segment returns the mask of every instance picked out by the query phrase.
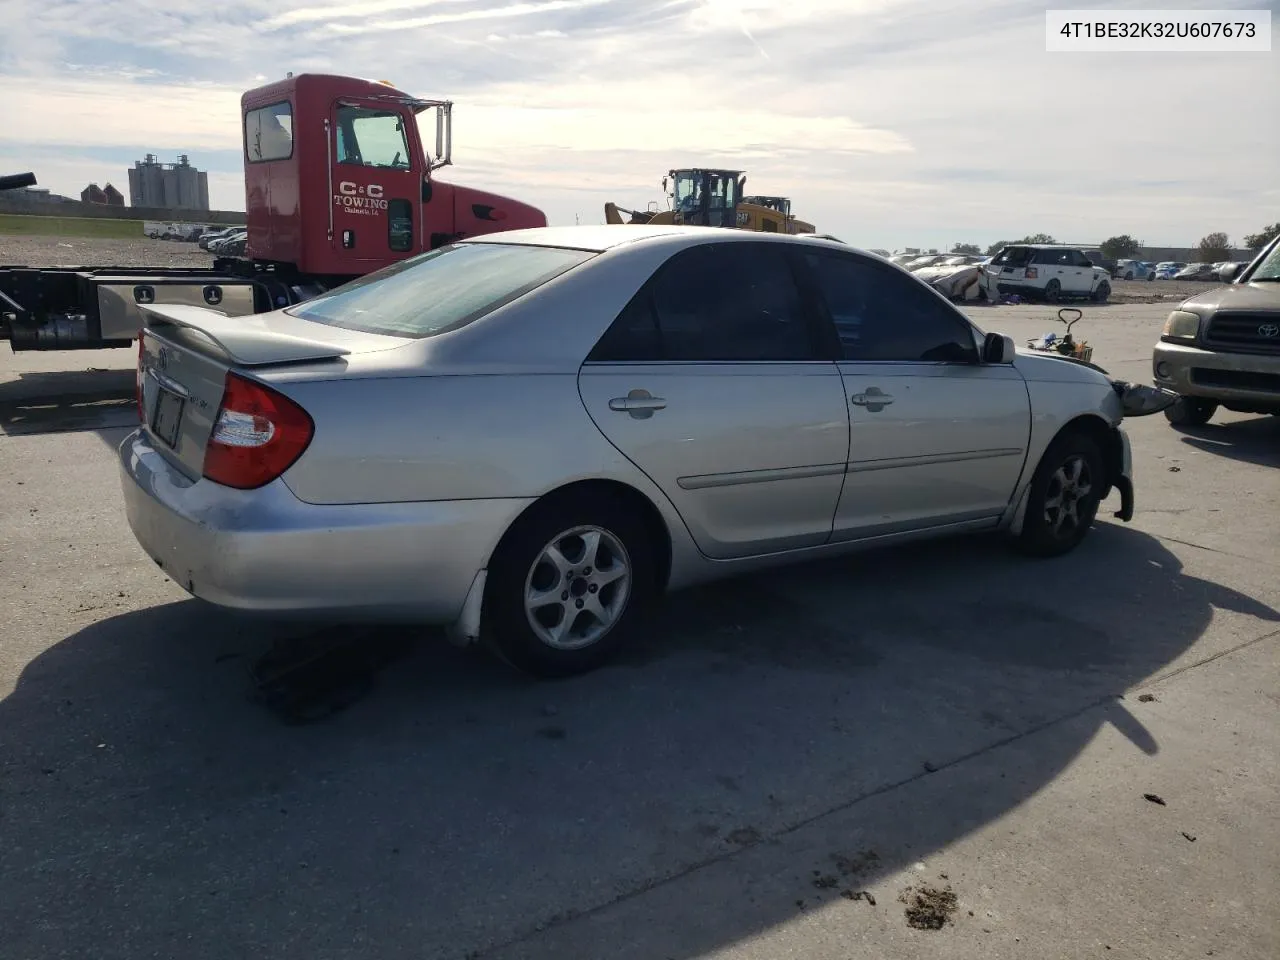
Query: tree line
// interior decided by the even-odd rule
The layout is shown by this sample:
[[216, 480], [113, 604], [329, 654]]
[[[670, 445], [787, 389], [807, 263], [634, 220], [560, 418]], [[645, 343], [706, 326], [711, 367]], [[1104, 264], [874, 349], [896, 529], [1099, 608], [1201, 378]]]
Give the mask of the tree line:
[[[1232, 247], [1228, 235], [1223, 232], [1212, 232], [1203, 237], [1195, 247], [1198, 261], [1211, 263], [1229, 259]], [[1098, 246], [1104, 256], [1113, 260], [1134, 258], [1144, 244], [1127, 234], [1108, 238]], [[1058, 242], [1051, 235], [1041, 233], [1026, 236], [1018, 240], [1005, 240], [989, 245], [985, 250], [985, 256], [994, 256], [1004, 247], [1014, 244], [1054, 244]], [[1280, 233], [1280, 221], [1264, 227], [1260, 232], [1244, 236], [1242, 246], [1251, 251], [1259, 250]], [[956, 243], [950, 251], [955, 254], [982, 255], [984, 250], [976, 243]]]

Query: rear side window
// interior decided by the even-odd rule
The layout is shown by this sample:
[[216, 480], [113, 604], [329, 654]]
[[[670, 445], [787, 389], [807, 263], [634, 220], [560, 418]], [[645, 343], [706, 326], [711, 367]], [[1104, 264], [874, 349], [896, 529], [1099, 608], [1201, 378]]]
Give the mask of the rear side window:
[[293, 135], [291, 105], [286, 101], [245, 112], [244, 122], [245, 149], [247, 159], [252, 163], [289, 159], [293, 152]]
[[293, 316], [346, 329], [409, 338], [424, 338], [462, 327], [552, 280], [596, 255], [590, 251], [498, 243], [466, 243], [442, 248], [396, 263], [285, 311]]
[[1035, 252], [1033, 249], [1024, 247], [1011, 247], [1001, 251], [991, 262], [996, 265], [1016, 267], [1024, 266], [1031, 262]]
[[700, 362], [801, 361], [819, 358], [814, 328], [781, 244], [735, 242], [703, 244], [681, 251], [662, 266], [617, 319], [590, 355], [593, 361], [683, 361]]

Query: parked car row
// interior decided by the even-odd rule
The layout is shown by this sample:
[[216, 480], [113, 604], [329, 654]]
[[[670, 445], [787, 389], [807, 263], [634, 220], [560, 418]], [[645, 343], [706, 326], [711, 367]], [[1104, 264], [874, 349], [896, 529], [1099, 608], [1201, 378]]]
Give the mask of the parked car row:
[[220, 231], [213, 231], [202, 235], [199, 241], [200, 248], [223, 256], [242, 256], [245, 251], [247, 232], [246, 227], [233, 227]]

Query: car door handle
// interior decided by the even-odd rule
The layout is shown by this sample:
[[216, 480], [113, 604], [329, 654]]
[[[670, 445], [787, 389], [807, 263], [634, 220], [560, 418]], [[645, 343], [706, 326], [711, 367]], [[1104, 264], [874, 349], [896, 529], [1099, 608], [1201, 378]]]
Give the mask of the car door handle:
[[627, 412], [634, 418], [640, 419], [652, 416], [654, 411], [665, 409], [667, 402], [664, 398], [652, 396], [645, 390], [633, 390], [625, 397], [612, 397], [608, 402], [609, 409], [616, 412]]
[[893, 397], [885, 393], [876, 387], [869, 387], [866, 392], [852, 395], [849, 400], [854, 405], [867, 407], [872, 412], [876, 412], [894, 401]]

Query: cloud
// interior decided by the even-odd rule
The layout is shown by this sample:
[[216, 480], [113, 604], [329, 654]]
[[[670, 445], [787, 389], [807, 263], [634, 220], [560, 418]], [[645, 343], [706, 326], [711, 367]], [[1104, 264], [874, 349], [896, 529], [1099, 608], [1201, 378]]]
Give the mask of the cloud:
[[[1167, 243], [1192, 242], [1211, 229], [1251, 233], [1276, 216], [1264, 210], [1280, 144], [1280, 87], [1274, 82], [1274, 54], [1046, 54], [1042, 5], [1018, 0], [414, 0], [220, 0], [136, 0], [127, 6], [90, 0], [9, 0], [0, 75], [5, 94], [0, 135], [0, 166], [36, 170], [44, 182], [77, 194], [88, 179], [123, 181], [127, 157], [185, 152], [205, 158], [215, 203], [241, 205], [239, 94], [291, 69], [385, 78], [416, 94], [455, 99], [453, 180], [517, 195], [543, 207], [554, 222], [598, 222], [605, 199], [637, 207], [660, 198], [659, 181], [670, 167], [697, 163], [745, 169], [755, 190], [792, 196], [796, 211], [822, 229], [873, 247], [977, 240], [1041, 230], [1088, 239], [1124, 232]], [[1257, 0], [1218, 0], [1218, 7], [1250, 9]]]

